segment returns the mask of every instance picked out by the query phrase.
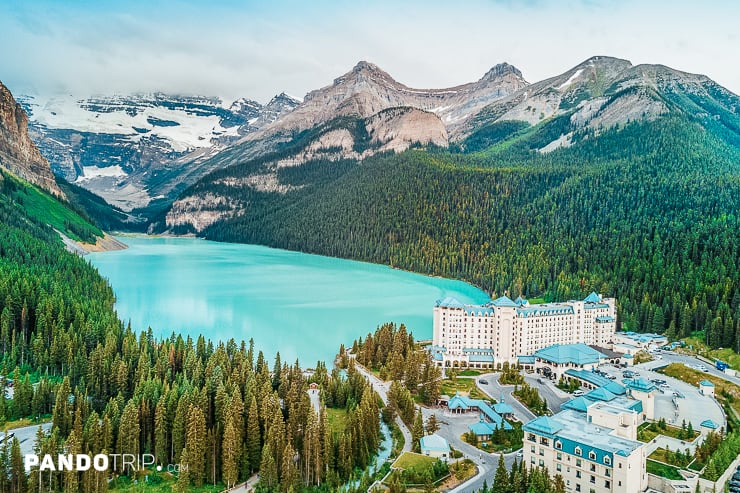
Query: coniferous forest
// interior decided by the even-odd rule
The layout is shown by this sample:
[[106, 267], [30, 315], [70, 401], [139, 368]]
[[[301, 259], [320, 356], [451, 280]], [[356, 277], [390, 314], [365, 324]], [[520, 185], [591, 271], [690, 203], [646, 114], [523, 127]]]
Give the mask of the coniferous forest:
[[[174, 490], [184, 492], [205, 484], [234, 485], [260, 472], [260, 492], [332, 491], [368, 465], [380, 444], [380, 413], [374, 391], [350, 364], [345, 377], [319, 363], [312, 375], [305, 375], [299, 365], [282, 362], [278, 353], [272, 363], [249, 342], [194, 340], [177, 335], [155, 340], [151, 330], [137, 334], [120, 322], [113, 308], [114, 296], [109, 285], [86, 260], [66, 251], [56, 231], [26, 213], [18, 180], [0, 174], [0, 374], [13, 381], [13, 399], [5, 399], [6, 378], [0, 379], [0, 425], [24, 419], [50, 416], [53, 426], [49, 435], [39, 431], [37, 454], [154, 454], [159, 465], [188, 464], [187, 470], [179, 472]], [[35, 467], [26, 475], [17, 437], [0, 446], [0, 491], [18, 493], [29, 491], [107, 492], [112, 474], [140, 478], [153, 472], [126, 470], [120, 461], [113, 472], [37, 472]], [[312, 405], [307, 390], [313, 381], [323, 390], [320, 404]], [[339, 416], [340, 427], [327, 424], [329, 411]]]
[[673, 339], [699, 331], [711, 347], [731, 347], [740, 352], [740, 155], [736, 136], [683, 117], [670, 116], [598, 132], [586, 129], [575, 134], [572, 146], [545, 154], [537, 150], [567, 129], [567, 118], [556, 118], [534, 130], [495, 124], [481, 130], [452, 150], [414, 150], [395, 155], [379, 155], [360, 162], [319, 160], [297, 167], [277, 168], [279, 182], [294, 186], [292, 192], [280, 194], [224, 185], [226, 176], [244, 176], [260, 171], [263, 161], [252, 161], [216, 172], [195, 185], [184, 195], [209, 191], [242, 205], [242, 213], [204, 229], [205, 238], [224, 241], [254, 243], [333, 256], [371, 261], [419, 272], [466, 280], [498, 296], [504, 294], [558, 300], [581, 298], [591, 290], [617, 297], [620, 329], [665, 333]]

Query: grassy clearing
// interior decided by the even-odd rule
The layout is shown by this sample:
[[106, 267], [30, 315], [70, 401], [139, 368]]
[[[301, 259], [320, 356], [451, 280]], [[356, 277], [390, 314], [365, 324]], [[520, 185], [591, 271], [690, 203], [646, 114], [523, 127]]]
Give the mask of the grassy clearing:
[[718, 359], [728, 363], [732, 369], [740, 370], [740, 354], [737, 353], [730, 348], [714, 349], [710, 349], [702, 340], [697, 337], [691, 337], [683, 339], [688, 347], [693, 345], [693, 351], [700, 355], [712, 360]]
[[409, 452], [405, 452], [395, 460], [391, 467], [401, 469], [409, 469], [426, 466], [430, 466], [436, 462], [436, 458], [428, 457], [417, 453]]
[[23, 418], [6, 422], [2, 428], [7, 431], [28, 426], [37, 425], [43, 424], [51, 421], [51, 415], [46, 415], [37, 420], [35, 419]]
[[[137, 493], [143, 491], [150, 493], [170, 493], [176, 490], [174, 488], [177, 479], [176, 475], [166, 472], [162, 472], [148, 471], [148, 474], [140, 474], [137, 479], [130, 478], [126, 476], [121, 476], [112, 480], [109, 484], [109, 490], [124, 493]], [[187, 491], [194, 493], [219, 493], [224, 491], [225, 487], [222, 483], [217, 485], [205, 485], [201, 487], [189, 486]]]
[[679, 480], [683, 479], [676, 467], [665, 464], [648, 459], [646, 469], [648, 473], [666, 478], [670, 480]]
[[693, 369], [679, 363], [674, 363], [656, 371], [671, 376], [695, 386], [702, 380], [710, 380], [715, 386], [715, 397], [726, 407], [733, 410], [736, 416], [740, 416], [740, 387], [719, 377]]
[[450, 379], [446, 379], [442, 381], [441, 390], [441, 394], [452, 396], [459, 392], [460, 394], [467, 395], [472, 398], [477, 399], [486, 399], [490, 398], [478, 389], [473, 378], [461, 378], [459, 377], [454, 380]]
[[327, 420], [330, 430], [335, 434], [342, 434], [346, 427], [347, 414], [346, 410], [342, 409], [327, 408]]

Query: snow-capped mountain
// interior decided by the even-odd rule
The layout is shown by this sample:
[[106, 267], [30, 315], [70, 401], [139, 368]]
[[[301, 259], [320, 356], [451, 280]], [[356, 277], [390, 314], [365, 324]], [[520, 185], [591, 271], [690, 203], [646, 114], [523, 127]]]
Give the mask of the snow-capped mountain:
[[[147, 204], [151, 199], [149, 181], [154, 179], [164, 167], [172, 174], [172, 165], [180, 158], [198, 152], [213, 155], [240, 138], [257, 130], [298, 105], [299, 101], [282, 94], [266, 105], [245, 98], [229, 103], [215, 97], [180, 96], [156, 93], [83, 98], [60, 96], [49, 98], [25, 96], [18, 99], [29, 115], [29, 132], [55, 173], [97, 193], [116, 206], [127, 209]], [[183, 169], [183, 174], [190, 174], [188, 169]]]

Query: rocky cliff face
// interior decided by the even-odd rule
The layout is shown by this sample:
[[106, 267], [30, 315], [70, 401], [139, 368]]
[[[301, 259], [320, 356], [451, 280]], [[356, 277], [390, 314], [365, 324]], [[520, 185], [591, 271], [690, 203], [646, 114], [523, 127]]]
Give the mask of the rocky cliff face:
[[281, 93], [266, 105], [242, 97], [230, 104], [214, 97], [172, 95], [155, 93], [95, 97], [82, 99], [69, 96], [61, 96], [47, 99], [27, 96], [19, 99], [30, 115], [30, 134], [52, 166], [55, 173], [104, 197], [108, 202], [126, 210], [145, 205], [161, 192], [153, 190], [156, 186], [170, 182], [188, 184], [197, 178], [198, 157], [215, 155], [239, 139], [271, 123], [281, 115], [298, 105], [299, 101]]
[[63, 195], [56, 183], [48, 162], [41, 154], [28, 135], [28, 119], [26, 113], [16, 101], [6, 86], [0, 82], [0, 165], [4, 168], [30, 182], [36, 184], [57, 196]]
[[436, 114], [447, 128], [454, 128], [489, 103], [512, 94], [527, 85], [519, 70], [508, 64], [496, 65], [478, 81], [450, 88], [438, 89], [412, 89], [398, 82], [387, 73], [372, 63], [361, 61], [349, 72], [335, 79], [332, 85], [309, 92], [301, 105], [293, 111], [245, 139], [250, 142], [277, 140], [287, 140], [296, 133], [316, 126], [341, 116], [369, 117], [389, 108], [409, 107], [427, 111]]

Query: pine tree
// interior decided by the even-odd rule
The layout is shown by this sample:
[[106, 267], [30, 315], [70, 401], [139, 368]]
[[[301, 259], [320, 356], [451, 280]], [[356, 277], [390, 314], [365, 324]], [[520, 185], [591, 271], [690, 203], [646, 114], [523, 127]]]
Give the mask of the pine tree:
[[[125, 407], [120, 419], [117, 444], [117, 452], [120, 454], [140, 454], [139, 442], [140, 428], [138, 407], [132, 399]], [[123, 465], [119, 464], [121, 468], [119, 471], [125, 473], [129, 472], [122, 469]]]
[[22, 454], [21, 456], [20, 444], [17, 438], [14, 437], [12, 441], [10, 455], [10, 493], [25, 493], [26, 491], [27, 478], [25, 472]]
[[241, 442], [233, 419], [227, 418], [226, 426], [224, 431], [222, 449], [222, 478], [228, 488], [236, 484], [238, 477], [238, 461], [241, 454]]
[[204, 414], [199, 406], [192, 405], [188, 415], [188, 423], [186, 443], [186, 447], [188, 451], [188, 467], [190, 478], [194, 485], [199, 487], [203, 484], [205, 473], [206, 435], [206, 423]]
[[259, 419], [256, 399], [253, 395], [249, 408], [247, 420], [246, 443], [246, 451], [249, 462], [249, 473], [253, 472], [258, 469], [262, 459], [261, 456], [262, 447], [259, 424]]
[[503, 454], [500, 454], [496, 471], [494, 477], [493, 484], [491, 490], [492, 493], [508, 493], [510, 485], [509, 484], [509, 476], [505, 465], [504, 460]]
[[260, 484], [268, 489], [268, 491], [278, 485], [278, 471], [276, 461], [273, 454], [272, 449], [269, 443], [267, 443], [262, 451], [262, 456], [259, 469], [260, 471]]
[[425, 427], [427, 434], [433, 434], [437, 432], [440, 428], [440, 424], [438, 422], [435, 414], [431, 414], [427, 420], [426, 423], [426, 427]]
[[413, 449], [416, 453], [420, 451], [420, 439], [424, 436], [424, 432], [423, 419], [421, 409], [419, 409], [416, 414], [413, 425], [412, 432]]
[[187, 447], [182, 449], [180, 456], [180, 469], [174, 489], [177, 493], [187, 493], [190, 489], [190, 470], [189, 465], [190, 461]]
[[155, 440], [154, 441], [154, 454], [157, 462], [161, 465], [170, 461], [170, 454], [169, 450], [170, 440], [168, 434], [168, 427], [167, 414], [164, 395], [162, 396], [157, 403], [155, 410], [154, 423]]

